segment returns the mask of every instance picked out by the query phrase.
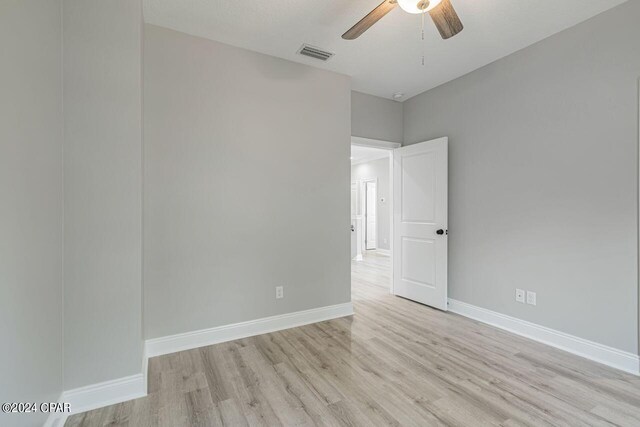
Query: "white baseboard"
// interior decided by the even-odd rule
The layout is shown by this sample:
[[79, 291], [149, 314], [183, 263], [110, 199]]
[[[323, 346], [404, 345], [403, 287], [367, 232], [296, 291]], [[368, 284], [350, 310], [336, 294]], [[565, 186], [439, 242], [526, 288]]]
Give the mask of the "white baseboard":
[[620, 370], [640, 376], [640, 359], [638, 355], [604, 345], [571, 335], [536, 324], [459, 301], [450, 298], [448, 309], [452, 312], [496, 327], [557, 348]]
[[69, 403], [71, 411], [69, 415], [87, 411], [146, 396], [146, 376], [141, 373], [130, 376], [104, 382], [70, 390], [64, 391], [60, 401]]
[[380, 248], [376, 249], [376, 252], [379, 254], [387, 256], [391, 256], [391, 251], [387, 249], [378, 249]]
[[[65, 423], [67, 418], [71, 414], [65, 413], [51, 412], [43, 425], [43, 427], [63, 427]], [[62, 394], [57, 401], [59, 403], [63, 403]]]
[[354, 256], [354, 260], [357, 261], [363, 261], [363, 256], [362, 254], [358, 254], [358, 256], [357, 254], [355, 258]]
[[143, 384], [143, 390], [145, 397], [148, 393], [148, 356], [146, 352], [146, 346], [143, 345], [142, 366], [141, 370], [142, 368]]
[[228, 325], [206, 329], [168, 336], [146, 340], [145, 345], [145, 353], [147, 357], [152, 357], [224, 342], [277, 331], [346, 316], [353, 315], [353, 306], [352, 302], [313, 309], [264, 318]]
[[139, 374], [69, 390], [63, 392], [58, 400], [61, 403], [69, 403], [70, 409], [70, 413], [51, 413], [43, 427], [63, 427], [67, 418], [71, 415], [103, 407], [146, 396], [147, 392], [146, 377], [146, 372]]

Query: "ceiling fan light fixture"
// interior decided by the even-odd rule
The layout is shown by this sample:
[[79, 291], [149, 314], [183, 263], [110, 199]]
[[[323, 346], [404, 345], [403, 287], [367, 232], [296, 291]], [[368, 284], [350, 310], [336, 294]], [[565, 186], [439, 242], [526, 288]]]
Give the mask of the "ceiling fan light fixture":
[[397, 0], [398, 5], [405, 11], [409, 13], [416, 14], [428, 12], [440, 4], [442, 0]]
[[383, 0], [381, 3], [341, 36], [346, 40], [353, 40], [359, 37], [387, 14], [399, 5], [405, 11], [412, 14], [422, 14], [422, 36], [424, 40], [424, 15], [428, 12], [443, 39], [451, 38], [463, 30], [463, 26], [450, 0]]

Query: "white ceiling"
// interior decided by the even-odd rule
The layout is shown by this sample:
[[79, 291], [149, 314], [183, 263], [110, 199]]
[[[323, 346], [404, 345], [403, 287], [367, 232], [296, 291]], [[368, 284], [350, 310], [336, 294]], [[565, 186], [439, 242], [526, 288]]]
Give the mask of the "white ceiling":
[[[465, 26], [464, 31], [452, 39], [442, 40], [430, 19], [426, 18], [425, 43], [420, 41], [420, 16], [406, 13], [397, 7], [358, 39], [350, 42], [340, 38], [342, 34], [383, 0], [279, 0], [257, 1], [223, 0], [144, 0], [144, 13], [146, 22], [282, 58], [342, 73], [351, 76], [353, 90], [389, 98], [396, 92], [405, 93], [403, 100], [453, 79], [525, 47], [626, 1], [620, 0], [451, 0]], [[326, 63], [297, 55], [297, 51], [304, 42], [334, 52], [336, 56]], [[421, 65], [423, 47], [426, 57], [426, 66]]]
[[352, 165], [371, 161], [383, 158], [387, 158], [389, 155], [389, 151], [387, 150], [355, 145], [351, 144], [351, 163]]

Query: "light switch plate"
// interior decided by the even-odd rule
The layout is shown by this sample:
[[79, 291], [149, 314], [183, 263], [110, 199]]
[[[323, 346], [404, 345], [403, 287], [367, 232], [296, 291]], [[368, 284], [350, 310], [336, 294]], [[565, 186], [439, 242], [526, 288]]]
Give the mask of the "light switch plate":
[[525, 291], [521, 289], [516, 289], [515, 296], [516, 301], [520, 303], [525, 303]]

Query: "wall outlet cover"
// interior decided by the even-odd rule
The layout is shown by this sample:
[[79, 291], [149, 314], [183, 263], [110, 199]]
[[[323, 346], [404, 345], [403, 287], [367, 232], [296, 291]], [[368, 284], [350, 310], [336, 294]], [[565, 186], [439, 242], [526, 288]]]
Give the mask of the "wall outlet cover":
[[284, 295], [283, 294], [283, 286], [277, 286], [276, 289], [276, 299], [282, 299]]
[[530, 305], [534, 305], [535, 306], [537, 304], [537, 300], [536, 293], [531, 291], [527, 291], [526, 299], [526, 303]]

